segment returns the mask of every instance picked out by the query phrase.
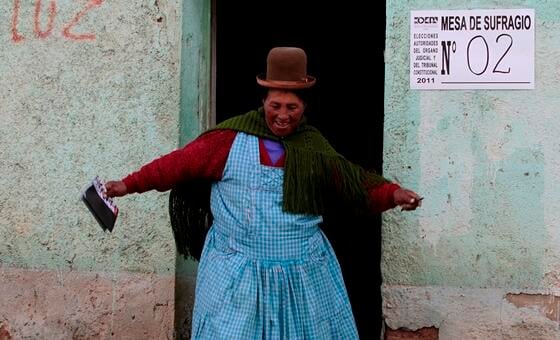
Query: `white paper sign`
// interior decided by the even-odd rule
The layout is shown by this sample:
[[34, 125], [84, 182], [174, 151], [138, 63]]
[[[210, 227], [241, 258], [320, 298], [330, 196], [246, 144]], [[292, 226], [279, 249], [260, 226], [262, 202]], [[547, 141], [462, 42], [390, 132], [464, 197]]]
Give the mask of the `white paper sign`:
[[410, 88], [418, 89], [534, 89], [534, 58], [535, 22], [534, 9], [495, 9], [491, 10], [461, 10], [411, 11], [410, 20]]

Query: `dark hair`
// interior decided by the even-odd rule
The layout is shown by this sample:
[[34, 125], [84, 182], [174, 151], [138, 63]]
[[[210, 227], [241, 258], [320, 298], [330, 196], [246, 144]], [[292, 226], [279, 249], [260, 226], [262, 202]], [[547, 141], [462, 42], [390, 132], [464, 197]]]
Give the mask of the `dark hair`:
[[[285, 91], [293, 93], [301, 100], [307, 105], [310, 97], [310, 90], [312, 89], [277, 89], [280, 90]], [[263, 100], [267, 98], [269, 90], [271, 90], [274, 88], [268, 88], [262, 87], [261, 90], [261, 97]]]

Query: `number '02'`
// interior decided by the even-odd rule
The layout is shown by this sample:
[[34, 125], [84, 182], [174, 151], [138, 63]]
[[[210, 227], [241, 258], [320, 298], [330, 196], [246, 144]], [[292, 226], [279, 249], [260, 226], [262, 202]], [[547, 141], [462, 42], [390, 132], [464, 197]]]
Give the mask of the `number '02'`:
[[[42, 0], [35, 0], [34, 23], [34, 32], [36, 37], [43, 39], [51, 35], [55, 18], [57, 13], [56, 0], [49, 0], [48, 13], [46, 28], [42, 28], [40, 23], [41, 15]], [[69, 40], [95, 40], [96, 36], [93, 34], [76, 34], [71, 31], [85, 15], [95, 7], [100, 6], [104, 0], [88, 0], [84, 8], [75, 15], [70, 22], [64, 25], [62, 31], [62, 35]], [[18, 30], [19, 16], [21, 0], [14, 0], [14, 3], [12, 19], [12, 40], [16, 43], [23, 41], [25, 38]]]
[[[473, 74], [477, 75], [481, 75], [487, 70], [490, 57], [490, 53], [488, 44], [483, 36], [477, 35], [470, 40], [467, 46], [467, 65], [469, 69]], [[471, 65], [470, 58], [470, 53], [471, 43], [476, 39], [482, 39], [486, 49], [486, 62], [484, 68], [479, 72], [474, 71]], [[497, 62], [492, 71], [492, 73], [503, 73], [505, 74], [510, 73], [511, 69], [509, 66], [507, 70], [499, 69], [500, 64], [506, 55], [510, 50], [513, 44], [513, 38], [508, 34], [503, 33], [499, 35], [496, 39], [497, 44], [503, 38], [509, 38], [509, 44]]]

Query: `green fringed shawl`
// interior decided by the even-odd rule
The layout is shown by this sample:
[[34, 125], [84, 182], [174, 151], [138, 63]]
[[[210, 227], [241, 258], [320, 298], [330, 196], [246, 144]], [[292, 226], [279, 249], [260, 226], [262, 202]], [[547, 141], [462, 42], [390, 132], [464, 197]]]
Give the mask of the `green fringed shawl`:
[[[321, 215], [334, 208], [339, 209], [342, 203], [357, 213], [363, 213], [371, 210], [367, 188], [387, 182], [387, 180], [374, 172], [367, 171], [345, 159], [342, 155], [338, 154], [316, 128], [306, 124], [305, 117], [293, 134], [282, 138], [273, 135], [266, 124], [262, 108], [227, 120], [210, 130], [223, 129], [230, 129], [281, 142], [285, 148], [286, 156], [284, 168], [283, 199], [283, 209], [288, 212], [312, 215]], [[194, 180], [172, 189], [169, 200], [169, 210], [172, 228], [178, 251], [183, 256], [199, 260], [207, 231], [213, 222], [209, 201], [211, 183], [203, 180]]]
[[385, 178], [373, 172], [365, 170], [361, 167], [352, 163], [336, 152], [328, 142], [317, 129], [307, 124], [305, 118], [293, 134], [285, 137], [279, 137], [273, 134], [266, 124], [263, 108], [226, 120], [220, 124], [214, 129], [230, 129], [281, 142], [285, 148], [286, 154], [284, 170], [284, 194], [283, 209], [288, 212], [313, 215], [319, 215], [325, 213], [329, 201], [334, 198], [345, 202], [358, 209], [369, 209], [369, 196], [366, 188], [372, 186], [387, 182]]

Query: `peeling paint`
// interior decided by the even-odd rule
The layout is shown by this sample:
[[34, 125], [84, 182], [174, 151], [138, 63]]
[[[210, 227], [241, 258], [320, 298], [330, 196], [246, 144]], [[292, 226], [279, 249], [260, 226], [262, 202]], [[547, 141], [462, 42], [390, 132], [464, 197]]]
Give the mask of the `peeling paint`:
[[[427, 327], [434, 327], [438, 329], [439, 338], [443, 340], [468, 339], [507, 339], [524, 340], [528, 339], [551, 340], [560, 339], [560, 328], [557, 321], [553, 321], [546, 317], [545, 313], [539, 311], [540, 307], [519, 307], [505, 298], [509, 294], [515, 295], [522, 293], [505, 289], [493, 288], [481, 288], [426, 286], [419, 287], [411, 286], [393, 286], [383, 285], [382, 289], [383, 307], [383, 316], [387, 327], [394, 330], [398, 329], [415, 330]], [[560, 296], [560, 291], [551, 292], [539, 291], [533, 291], [525, 294], [541, 295], [547, 297], [551, 295]], [[540, 298], [536, 298], [538, 304]]]
[[517, 294], [506, 294], [506, 300], [519, 308], [531, 308], [536, 310], [544, 316], [549, 319], [556, 322], [560, 323], [560, 297], [554, 295], [534, 294], [521, 293]]
[[172, 338], [175, 306], [174, 299], [174, 274], [162, 275], [121, 273], [116, 275], [100, 272], [54, 271], [43, 271], [0, 268], [0, 321], [0, 340], [4, 340], [2, 336], [10, 336], [16, 339], [107, 339], [113, 336], [117, 339], [159, 339]]
[[13, 340], [13, 338], [10, 333], [6, 322], [0, 322], [0, 340]]
[[400, 328], [395, 330], [388, 328], [385, 331], [385, 340], [439, 340], [439, 330], [434, 327], [426, 327], [416, 330], [408, 330]]

